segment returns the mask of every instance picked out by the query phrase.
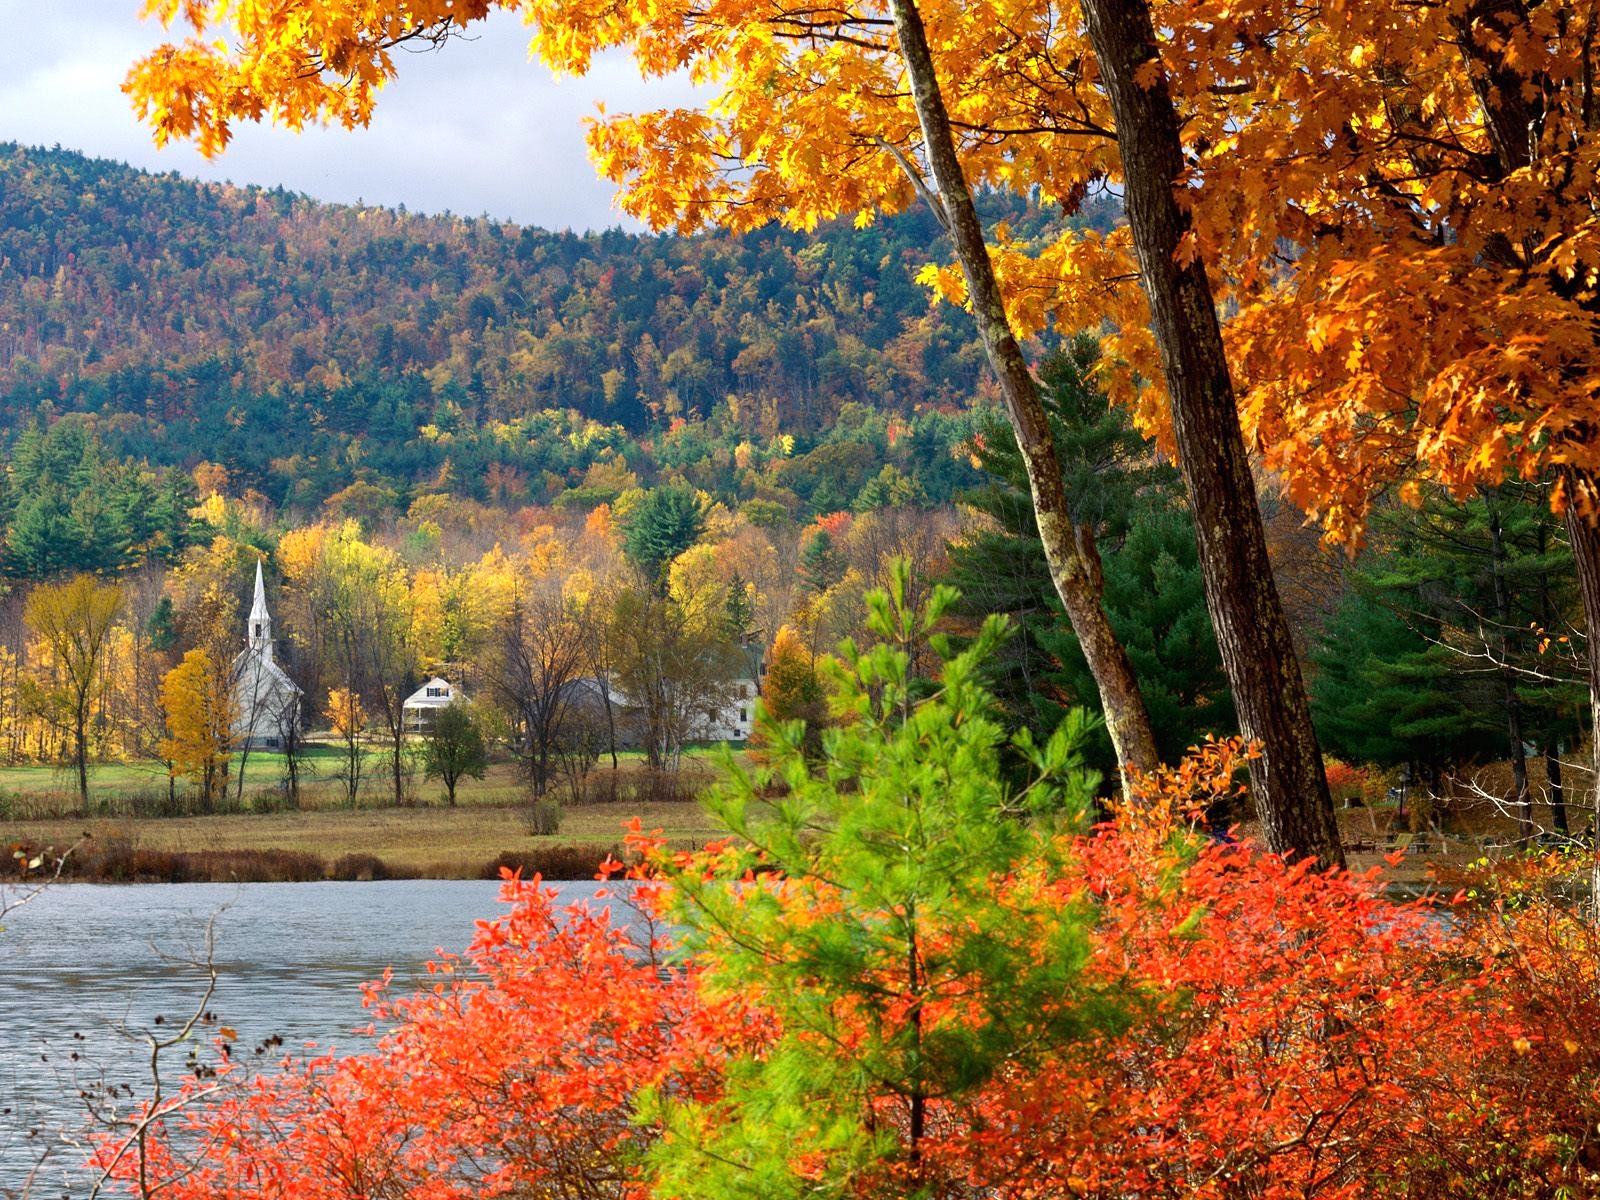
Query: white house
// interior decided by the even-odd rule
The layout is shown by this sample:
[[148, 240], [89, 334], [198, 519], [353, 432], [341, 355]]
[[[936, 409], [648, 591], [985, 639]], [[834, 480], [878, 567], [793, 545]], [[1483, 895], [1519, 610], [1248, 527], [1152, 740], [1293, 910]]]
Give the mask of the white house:
[[759, 683], [753, 675], [745, 675], [730, 682], [725, 693], [718, 698], [719, 702], [705, 711], [691, 728], [689, 739], [699, 741], [746, 741], [751, 736], [754, 726], [754, 703], [759, 694]]
[[405, 730], [414, 733], [429, 732], [433, 727], [439, 711], [458, 700], [465, 701], [467, 696], [445, 679], [434, 676], [403, 701], [403, 719]]
[[236, 748], [281, 748], [285, 738], [298, 731], [300, 690], [275, 661], [271, 617], [267, 609], [261, 563], [257, 561], [253, 604], [248, 618], [246, 647], [233, 661], [230, 672], [233, 694], [232, 742]]

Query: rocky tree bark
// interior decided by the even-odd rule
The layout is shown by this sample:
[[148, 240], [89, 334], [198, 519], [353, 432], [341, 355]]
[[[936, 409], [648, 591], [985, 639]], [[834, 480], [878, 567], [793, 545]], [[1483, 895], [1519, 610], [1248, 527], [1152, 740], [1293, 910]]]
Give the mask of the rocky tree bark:
[[1193, 511], [1207, 602], [1245, 736], [1260, 743], [1261, 754], [1250, 766], [1251, 787], [1267, 847], [1278, 852], [1315, 857], [1328, 866], [1343, 865], [1344, 857], [1301, 673], [1267, 554], [1267, 546], [1211, 287], [1203, 261], [1184, 249], [1191, 222], [1180, 200], [1184, 172], [1178, 116], [1163, 72], [1149, 6], [1142, 0], [1084, 0], [1084, 14], [1116, 125], [1128, 215], [1171, 401], [1173, 430]]
[[[934, 190], [926, 196], [955, 244], [983, 347], [1001, 388], [1007, 413], [1027, 471], [1039, 531], [1053, 582], [1094, 677], [1120, 770], [1151, 771], [1159, 762], [1149, 715], [1130, 663], [1105, 614], [1101, 566], [1092, 528], [1072, 519], [1051, 429], [1035, 381], [1010, 324], [969, 185], [956, 153], [953, 133], [920, 14], [912, 0], [896, 0], [892, 7], [895, 29], [910, 81]], [[912, 169], [913, 180], [922, 190], [925, 181]]]

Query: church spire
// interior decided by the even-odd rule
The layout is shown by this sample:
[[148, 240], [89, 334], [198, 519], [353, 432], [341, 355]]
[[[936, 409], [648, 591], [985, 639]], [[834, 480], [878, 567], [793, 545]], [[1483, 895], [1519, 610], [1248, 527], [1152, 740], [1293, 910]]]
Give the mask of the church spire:
[[247, 644], [250, 650], [261, 655], [270, 661], [273, 657], [271, 618], [267, 608], [261, 560], [257, 560], [253, 605], [248, 618], [248, 631]]

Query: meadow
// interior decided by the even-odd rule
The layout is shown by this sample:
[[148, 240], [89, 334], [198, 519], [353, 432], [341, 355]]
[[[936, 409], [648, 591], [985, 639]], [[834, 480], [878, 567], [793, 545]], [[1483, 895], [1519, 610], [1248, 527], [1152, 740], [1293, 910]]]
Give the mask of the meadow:
[[680, 772], [651, 773], [638, 756], [623, 755], [615, 771], [608, 766], [591, 771], [576, 794], [564, 787], [558, 800], [535, 807], [515, 763], [495, 763], [482, 780], [464, 779], [458, 787], [456, 807], [445, 806], [442, 786], [415, 771], [406, 782], [407, 802], [396, 807], [387, 761], [371, 752], [364, 762], [361, 788], [353, 806], [339, 777], [342, 754], [331, 746], [314, 746], [296, 804], [290, 805], [282, 792], [282, 755], [253, 751], [246, 764], [241, 802], [236, 779], [227, 801], [210, 813], [197, 812], [191, 792], [169, 789], [161, 763], [108, 763], [94, 767], [88, 811], [80, 807], [69, 772], [59, 768], [23, 766], [0, 769], [0, 833], [8, 847], [59, 852], [75, 845], [67, 874], [92, 878], [273, 878], [407, 876], [475, 879], [501, 862], [564, 877], [584, 877], [608, 850], [622, 850], [626, 822], [633, 817], [685, 848], [701, 845], [717, 833], [693, 799], [714, 777], [710, 755], [687, 756]]

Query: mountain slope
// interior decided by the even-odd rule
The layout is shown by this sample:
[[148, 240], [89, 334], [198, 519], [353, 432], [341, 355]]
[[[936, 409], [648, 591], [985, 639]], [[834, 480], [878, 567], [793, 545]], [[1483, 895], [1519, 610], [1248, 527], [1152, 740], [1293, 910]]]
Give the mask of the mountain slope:
[[[909, 458], [910, 446], [890, 426], [921, 436], [920, 456], [948, 452], [966, 427], [960, 416], [985, 392], [982, 358], [965, 313], [931, 303], [913, 276], [940, 253], [934, 220], [920, 209], [860, 231], [842, 222], [806, 236], [775, 229], [739, 238], [552, 233], [473, 219], [323, 204], [276, 189], [218, 187], [53, 150], [0, 145], [0, 438], [8, 442], [39, 419], [81, 412], [110, 454], [188, 469], [203, 459], [222, 463], [277, 504], [316, 504], [360, 481], [391, 492], [396, 505], [418, 491], [459, 489], [488, 502], [546, 502], [585, 484], [598, 461], [637, 472], [643, 481], [678, 473], [739, 502], [767, 493], [792, 511], [856, 501], [863, 467]], [[781, 463], [837, 439], [843, 423], [870, 452], [846, 480], [820, 482]], [[941, 500], [955, 481], [928, 477], [909, 494]], [[1046, 219], [1012, 205], [1004, 213], [1018, 228]], [[744, 444], [742, 475], [730, 456]]]

